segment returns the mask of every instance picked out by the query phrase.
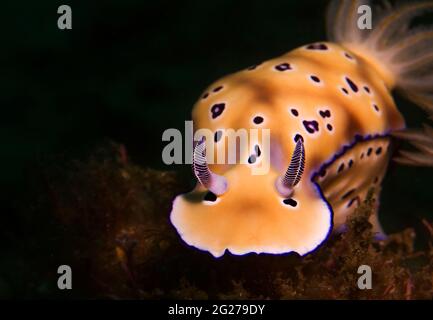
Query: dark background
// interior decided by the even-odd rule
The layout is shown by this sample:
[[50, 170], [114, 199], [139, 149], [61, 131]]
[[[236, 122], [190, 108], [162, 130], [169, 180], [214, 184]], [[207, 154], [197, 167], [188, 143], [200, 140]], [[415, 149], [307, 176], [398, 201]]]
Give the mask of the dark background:
[[[216, 1], [157, 1], [107, 0], [99, 3], [90, 1], [6, 1], [1, 4], [2, 18], [0, 61], [1, 153], [0, 165], [1, 201], [0, 239], [1, 243], [0, 268], [0, 296], [20, 297], [23, 278], [37, 279], [40, 275], [31, 271], [33, 265], [38, 264], [38, 251], [31, 258], [24, 254], [23, 243], [32, 238], [32, 229], [28, 225], [29, 218], [22, 209], [18, 214], [15, 207], [23, 207], [37, 190], [32, 189], [34, 172], [45, 165], [50, 166], [50, 157], [60, 154], [66, 159], [80, 159], [96, 146], [108, 140], [124, 144], [133, 162], [159, 169], [188, 171], [189, 166], [167, 167], [161, 162], [162, 133], [165, 129], [173, 127], [183, 130], [184, 121], [190, 119], [191, 107], [204, 88], [219, 77], [281, 54], [307, 43], [326, 39], [324, 13], [327, 1], [317, 0], [289, 1], [285, 0], [247, 1], [220, 0]], [[408, 227], [421, 228], [422, 217], [433, 218], [430, 182], [433, 178], [433, 170], [392, 166], [384, 184], [381, 213], [382, 221], [386, 232], [395, 232]], [[405, 116], [409, 126], [418, 127], [425, 118], [423, 112], [408, 102], [397, 98], [397, 103]], [[73, 30], [58, 30], [57, 25], [57, 7], [65, 3], [72, 7]], [[50, 248], [39, 246], [41, 260]], [[38, 293], [26, 293], [26, 297], [36, 296], [44, 291], [43, 286]]]

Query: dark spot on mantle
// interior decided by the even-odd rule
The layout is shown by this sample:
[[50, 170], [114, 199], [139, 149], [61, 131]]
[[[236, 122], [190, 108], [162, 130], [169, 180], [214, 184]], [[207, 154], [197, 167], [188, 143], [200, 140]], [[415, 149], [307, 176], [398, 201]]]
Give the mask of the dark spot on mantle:
[[350, 60], [354, 60], [354, 59], [349, 53], [345, 52], [344, 54], [346, 58], [348, 58]]
[[315, 44], [311, 44], [306, 47], [306, 49], [311, 50], [328, 50], [328, 48], [325, 44], [321, 43], [313, 43]]
[[324, 111], [320, 110], [319, 113], [322, 118], [329, 118], [331, 117], [331, 113], [330, 110], [326, 110]]
[[225, 108], [225, 103], [220, 103], [213, 105], [211, 109], [212, 117], [214, 119], [221, 115]]
[[260, 158], [261, 153], [261, 149], [260, 149], [259, 145], [255, 145], [255, 152], [258, 158], [259, 156]]
[[303, 124], [308, 133], [312, 134], [319, 131], [319, 125], [317, 121], [315, 120], [309, 121], [305, 120], [304, 119]]
[[284, 63], [280, 64], [276, 66], [275, 65], [275, 69], [282, 72], [283, 71], [290, 70], [292, 69], [289, 63]]
[[283, 203], [290, 206], [295, 207], [297, 206], [297, 201], [291, 198], [287, 199], [285, 199], [284, 198]]
[[358, 92], [358, 88], [357, 86], [350, 78], [346, 77], [345, 76], [346, 81], [349, 85], [352, 90], [352, 91], [357, 92]]
[[320, 83], [321, 81], [317, 76], [313, 75], [311, 75], [310, 78], [311, 80], [317, 83]]
[[350, 190], [343, 195], [341, 199], [345, 200], [343, 199], [345, 199], [355, 192], [356, 189], [352, 189]]
[[216, 142], [220, 141], [220, 140], [222, 136], [222, 131], [219, 130], [215, 132], [214, 137], [214, 141]]
[[213, 193], [209, 191], [209, 193], [208, 191], [204, 197], [204, 201], [216, 202], [215, 201], [217, 200], [217, 196]]
[[377, 154], [375, 155], [380, 155], [382, 152], [382, 147], [379, 147], [377, 148], [375, 153]]
[[219, 86], [214, 89], [213, 88], [213, 92], [217, 92], [223, 89], [223, 86]]
[[358, 205], [360, 203], [360, 199], [359, 196], [356, 197], [350, 200], [347, 206], [347, 207], [351, 207], [355, 201], [358, 201]]
[[251, 71], [252, 70], [256, 69], [260, 64], [255, 64], [257, 65], [253, 65], [247, 68], [247, 70]]
[[259, 116], [255, 116], [257, 117], [254, 117], [253, 122], [256, 124], [261, 124], [263, 121], [264, 120], [263, 117]]

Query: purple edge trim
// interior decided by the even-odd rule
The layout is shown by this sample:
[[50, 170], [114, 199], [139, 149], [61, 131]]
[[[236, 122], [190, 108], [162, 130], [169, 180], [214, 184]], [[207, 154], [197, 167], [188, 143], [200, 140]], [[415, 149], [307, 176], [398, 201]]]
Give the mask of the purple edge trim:
[[314, 252], [318, 250], [328, 239], [333, 229], [333, 222], [334, 212], [332, 207], [326, 199], [318, 183], [314, 181], [314, 180], [322, 169], [326, 168], [331, 165], [348, 151], [352, 149], [358, 143], [363, 142], [370, 141], [383, 138], [390, 137], [389, 131], [382, 134], [378, 134], [362, 136], [363, 135], [356, 134], [354, 140], [347, 145], [343, 146], [343, 147], [339, 152], [335, 153], [333, 157], [328, 161], [324, 162], [319, 168], [319, 169], [314, 172], [311, 177], [311, 181], [314, 185], [319, 194], [322, 199], [326, 204], [331, 213], [331, 224], [330, 222], [331, 227], [328, 231], [328, 233], [321, 243], [317, 247], [311, 251], [306, 253], [301, 256], [305, 256]]
[[[227, 255], [234, 256], [234, 257], [252, 255], [277, 255], [282, 256], [287, 255], [291, 255], [295, 254], [301, 257], [306, 256], [315, 252], [322, 247], [322, 246], [329, 238], [332, 232], [334, 226], [333, 221], [334, 216], [334, 212], [332, 207], [326, 199], [321, 188], [318, 183], [314, 181], [316, 177], [321, 171], [323, 169], [329, 166], [348, 151], [352, 149], [357, 143], [364, 142], [387, 137], [390, 137], [390, 130], [389, 130], [382, 134], [378, 134], [368, 135], [363, 136], [359, 134], [355, 134], [354, 139], [348, 144], [343, 146], [339, 151], [334, 154], [330, 160], [326, 161], [320, 166], [318, 170], [314, 171], [311, 176], [310, 179], [319, 195], [326, 205], [330, 213], [330, 227], [327, 233], [322, 242], [317, 245], [314, 249], [302, 255], [301, 255], [294, 251], [283, 253], [260, 253], [250, 252], [243, 254], [234, 254], [227, 249], [226, 248], [221, 256], [217, 257], [212, 256], [216, 259], [221, 259]], [[207, 250], [204, 250], [195, 246], [187, 244], [182, 238], [182, 242], [185, 247], [192, 247], [202, 252], [211, 253]], [[178, 234], [180, 234], [169, 218], [170, 222]], [[172, 205], [177, 197], [176, 196], [172, 203]]]

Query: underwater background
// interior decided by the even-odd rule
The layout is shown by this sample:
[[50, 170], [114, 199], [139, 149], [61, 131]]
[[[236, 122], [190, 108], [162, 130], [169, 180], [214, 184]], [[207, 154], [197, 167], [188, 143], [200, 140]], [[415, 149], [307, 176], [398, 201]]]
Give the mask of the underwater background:
[[[168, 297], [191, 298], [224, 297], [215, 286], [222, 273], [227, 272], [227, 288], [255, 258], [251, 256], [215, 259], [182, 244], [180, 238], [172, 237], [172, 228], [167, 222], [172, 196], [193, 188], [194, 180], [189, 165], [167, 166], [162, 163], [161, 153], [165, 143], [161, 140], [162, 132], [169, 128], [179, 128], [183, 133], [184, 121], [191, 119], [191, 108], [204, 88], [219, 77], [282, 54], [304, 44], [326, 39], [324, 14], [327, 0], [289, 1], [285, 0], [249, 1], [156, 1], [108, 0], [101, 3], [52, 1], [34, 2], [28, 1], [2, 3], [3, 18], [0, 86], [1, 126], [1, 166], [0, 277], [0, 298], [61, 298], [76, 297], [143, 298]], [[391, 164], [384, 182], [381, 200], [380, 218], [386, 233], [395, 233], [411, 228], [416, 232], [415, 248], [426, 248], [431, 236], [423, 221], [433, 221], [432, 169], [407, 167]], [[136, 257], [135, 271], [131, 271], [127, 251], [118, 246], [146, 246], [139, 243], [147, 234], [147, 223], [168, 237], [167, 243], [160, 239], [147, 258]], [[396, 102], [410, 127], [419, 127], [427, 120], [421, 109], [398, 97]], [[57, 290], [57, 266], [70, 263], [74, 271], [74, 290], [68, 292]], [[57, 25], [57, 7], [68, 3], [72, 9], [72, 30], [58, 30]], [[285, 297], [263, 289], [268, 285], [260, 280], [243, 297]], [[258, 266], [286, 265], [293, 262], [278, 262], [279, 257], [264, 256], [258, 259]], [[170, 243], [176, 242], [187, 256], [173, 257]], [[192, 263], [178, 269], [178, 263], [188, 258]], [[128, 182], [120, 182], [113, 172], [119, 172]], [[433, 22], [432, 16], [426, 16], [416, 22]], [[237, 269], [226, 269], [227, 264], [235, 264]], [[171, 268], [182, 270], [169, 276]], [[128, 234], [136, 234], [132, 245]], [[321, 293], [317, 293], [311, 298], [321, 298]]]

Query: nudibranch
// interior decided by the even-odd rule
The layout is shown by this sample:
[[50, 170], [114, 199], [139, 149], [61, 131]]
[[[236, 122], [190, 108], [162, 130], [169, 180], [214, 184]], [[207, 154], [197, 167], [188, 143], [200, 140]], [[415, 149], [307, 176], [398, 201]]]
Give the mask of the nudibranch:
[[[193, 170], [198, 182], [194, 191], [179, 196], [174, 200], [170, 218], [178, 233], [187, 244], [209, 252], [216, 257], [222, 256], [226, 250], [237, 255], [253, 252], [277, 254], [292, 252], [302, 255], [310, 253], [325, 241], [332, 231], [344, 231], [345, 220], [366, 197], [368, 191], [373, 188], [377, 198], [381, 190], [381, 182], [385, 175], [392, 150], [390, 134], [405, 129], [405, 120], [395, 105], [391, 92], [396, 88], [427, 110], [432, 110], [432, 32], [422, 29], [409, 31], [409, 23], [414, 16], [433, 8], [433, 2], [414, 2], [374, 16], [375, 24], [371, 30], [357, 28], [358, 8], [367, 1], [333, 1], [328, 12], [328, 30], [331, 42], [320, 42], [306, 45], [275, 58], [222, 78], [207, 88], [193, 108], [194, 129], [210, 129], [214, 134], [214, 152], [226, 151], [224, 129], [258, 129], [259, 133], [266, 129], [270, 129], [270, 148], [266, 151], [259, 138], [252, 142], [254, 147], [237, 155], [244, 163], [226, 164], [208, 163], [205, 139], [196, 140], [193, 158]], [[250, 168], [265, 164], [270, 166], [267, 174], [253, 175]], [[382, 233], [376, 212], [370, 219], [378, 236]]]

